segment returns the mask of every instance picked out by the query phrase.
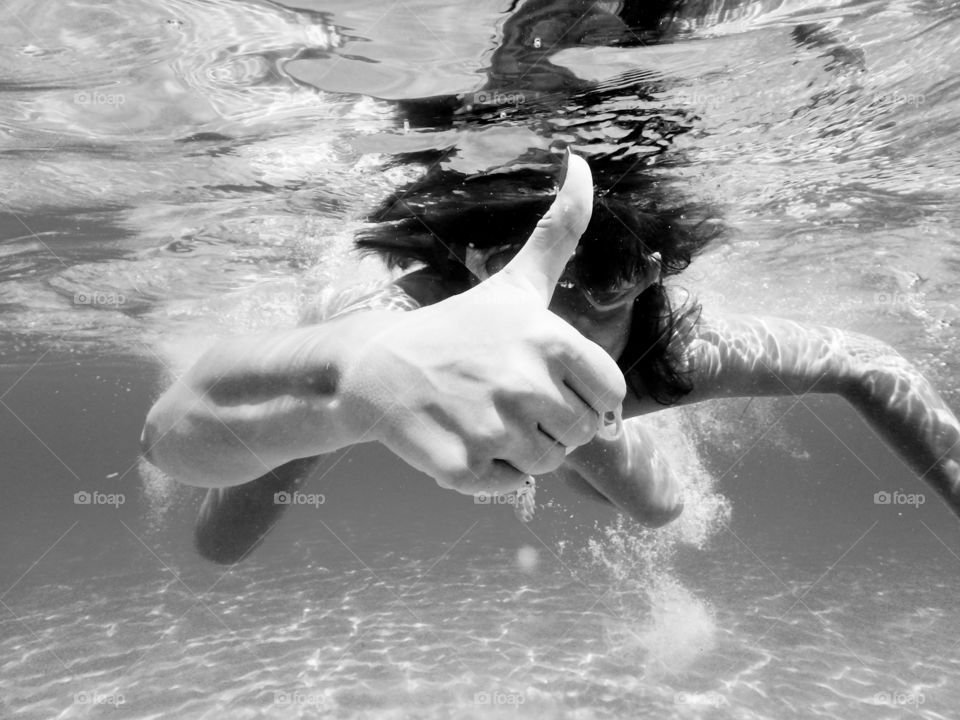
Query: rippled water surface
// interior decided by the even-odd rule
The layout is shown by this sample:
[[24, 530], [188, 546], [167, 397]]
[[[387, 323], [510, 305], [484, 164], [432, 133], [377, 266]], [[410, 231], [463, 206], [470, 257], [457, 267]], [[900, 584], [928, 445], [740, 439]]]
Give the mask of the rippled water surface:
[[[660, 533], [643, 534], [548, 486], [532, 526], [516, 524], [508, 507], [473, 507], [376, 451], [345, 453], [314, 481], [327, 505], [292, 514], [249, 562], [228, 570], [203, 564], [188, 545], [198, 497], [137, 465], [137, 435], [152, 396], [215, 335], [295, 323], [301, 309], [339, 286], [381, 280], [387, 271], [349, 251], [367, 212], [425, 168], [391, 161], [399, 154], [455, 147], [444, 166], [467, 174], [493, 171], [571, 144], [586, 155], [628, 153], [664, 187], [714, 211], [727, 230], [675, 283], [720, 309], [777, 314], [873, 333], [902, 350], [960, 409], [958, 192], [960, 161], [960, 9], [952, 2], [695, 2], [681, 11], [661, 41], [604, 42], [617, 3], [565, 4], [580, 24], [568, 35], [548, 15], [528, 27], [556, 41], [543, 50], [552, 70], [491, 73], [511, 41], [510, 18], [536, 3], [478, 2], [9, 1], [0, 10], [0, 388], [3, 468], [0, 708], [4, 717], [246, 718], [365, 717], [951, 718], [960, 703], [956, 605], [960, 549], [955, 521], [933, 500], [918, 509], [876, 506], [873, 492], [922, 489], [850, 412], [831, 400], [733, 402], [666, 415], [654, 425], [690, 484], [683, 521]], [[498, 108], [458, 110], [446, 124], [423, 122], [433, 98], [510, 97]], [[122, 507], [84, 508], [73, 501], [78, 490], [124, 494]], [[557, 80], [600, 93], [565, 97]], [[638, 144], [623, 140], [649, 118]]]

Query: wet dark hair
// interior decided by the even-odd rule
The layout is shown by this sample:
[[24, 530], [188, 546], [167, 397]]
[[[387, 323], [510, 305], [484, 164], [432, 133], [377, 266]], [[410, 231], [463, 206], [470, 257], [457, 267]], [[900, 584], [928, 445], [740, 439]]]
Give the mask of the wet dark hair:
[[[670, 405], [692, 390], [681, 338], [692, 329], [700, 306], [691, 300], [674, 309], [661, 280], [681, 272], [716, 233], [688, 216], [694, 208], [667, 204], [664, 192], [649, 175], [636, 172], [625, 175], [615, 166], [593, 169], [596, 191], [592, 216], [574, 261], [577, 278], [590, 287], [606, 288], [646, 275], [653, 252], [661, 254], [661, 279], [635, 298], [628, 342], [618, 361], [633, 391]], [[472, 276], [464, 262], [468, 246], [482, 250], [525, 241], [554, 198], [559, 160], [547, 170], [531, 167], [471, 177], [440, 168], [440, 157], [417, 157], [433, 167], [424, 178], [390, 197], [370, 214], [370, 224], [358, 234], [357, 245], [362, 252], [377, 254], [391, 267], [404, 269], [417, 265], [425, 266], [446, 280], [467, 283]], [[398, 160], [408, 164], [412, 157]]]
[[[423, 178], [389, 197], [369, 214], [370, 223], [356, 238], [361, 251], [377, 254], [395, 269], [423, 265], [451, 283], [469, 283], [471, 276], [465, 265], [467, 247], [486, 249], [524, 242], [552, 202], [562, 153], [572, 144], [588, 155], [596, 190], [592, 219], [581, 240], [574, 264], [577, 279], [588, 287], [604, 290], [645, 275], [654, 252], [661, 253], [661, 278], [680, 273], [715, 234], [692, 218], [713, 214], [683, 203], [650, 169], [655, 163], [661, 168], [673, 138], [691, 129], [694, 118], [688, 110], [666, 107], [659, 97], [669, 80], [660, 73], [639, 67], [598, 82], [583, 79], [566, 66], [553, 64], [558, 50], [581, 46], [644, 46], [662, 41], [676, 33], [678, 13], [692, 0], [629, 0], [611, 6], [586, 0], [527, 0], [510, 6], [499, 45], [491, 56], [485, 85], [479, 92], [402, 100], [396, 105], [406, 127], [457, 130], [455, 146], [394, 155], [391, 164], [428, 168]], [[635, 298], [628, 342], [618, 361], [633, 391], [669, 405], [691, 391], [682, 336], [692, 329], [700, 307], [692, 300], [675, 309], [660, 281]], [[524, 129], [509, 144], [521, 143], [530, 131], [540, 138], [503, 165], [502, 154], [488, 164], [478, 139], [489, 126]]]

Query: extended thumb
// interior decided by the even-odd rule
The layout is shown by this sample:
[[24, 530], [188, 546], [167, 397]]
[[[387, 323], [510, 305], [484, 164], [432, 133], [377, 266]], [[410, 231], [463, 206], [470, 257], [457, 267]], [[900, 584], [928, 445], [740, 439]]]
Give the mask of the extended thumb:
[[592, 214], [593, 198], [592, 174], [586, 161], [568, 151], [564, 164], [564, 175], [556, 198], [518, 254], [503, 270], [509, 276], [521, 276], [532, 284], [546, 307], [549, 303], [555, 287], [560, 278], [567, 263], [575, 251], [580, 238], [588, 226]]

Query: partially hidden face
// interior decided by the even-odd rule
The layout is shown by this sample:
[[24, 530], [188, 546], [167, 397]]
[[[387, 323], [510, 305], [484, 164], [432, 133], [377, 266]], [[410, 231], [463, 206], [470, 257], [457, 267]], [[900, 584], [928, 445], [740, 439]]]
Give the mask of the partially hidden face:
[[[549, 309], [570, 324], [586, 337], [601, 346], [614, 358], [619, 357], [626, 345], [632, 316], [633, 302], [644, 290], [659, 279], [659, 262], [652, 262], [650, 274], [640, 279], [621, 283], [614, 287], [595, 288], [581, 281], [576, 270], [576, 254], [568, 264], [555, 289]], [[482, 281], [499, 271], [508, 264], [522, 247], [522, 242], [488, 249], [467, 248], [465, 264], [478, 281]]]

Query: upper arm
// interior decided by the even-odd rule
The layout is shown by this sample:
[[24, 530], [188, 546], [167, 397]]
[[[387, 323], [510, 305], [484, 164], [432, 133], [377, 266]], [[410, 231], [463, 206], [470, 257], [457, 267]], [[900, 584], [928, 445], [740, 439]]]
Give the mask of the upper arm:
[[864, 368], [889, 356], [890, 361], [900, 357], [885, 345], [868, 337], [825, 326], [805, 324], [779, 318], [721, 314], [700, 317], [687, 339], [686, 354], [693, 390], [683, 401], [689, 403], [712, 398], [746, 396], [795, 395], [809, 393], [841, 393], [862, 374]]

